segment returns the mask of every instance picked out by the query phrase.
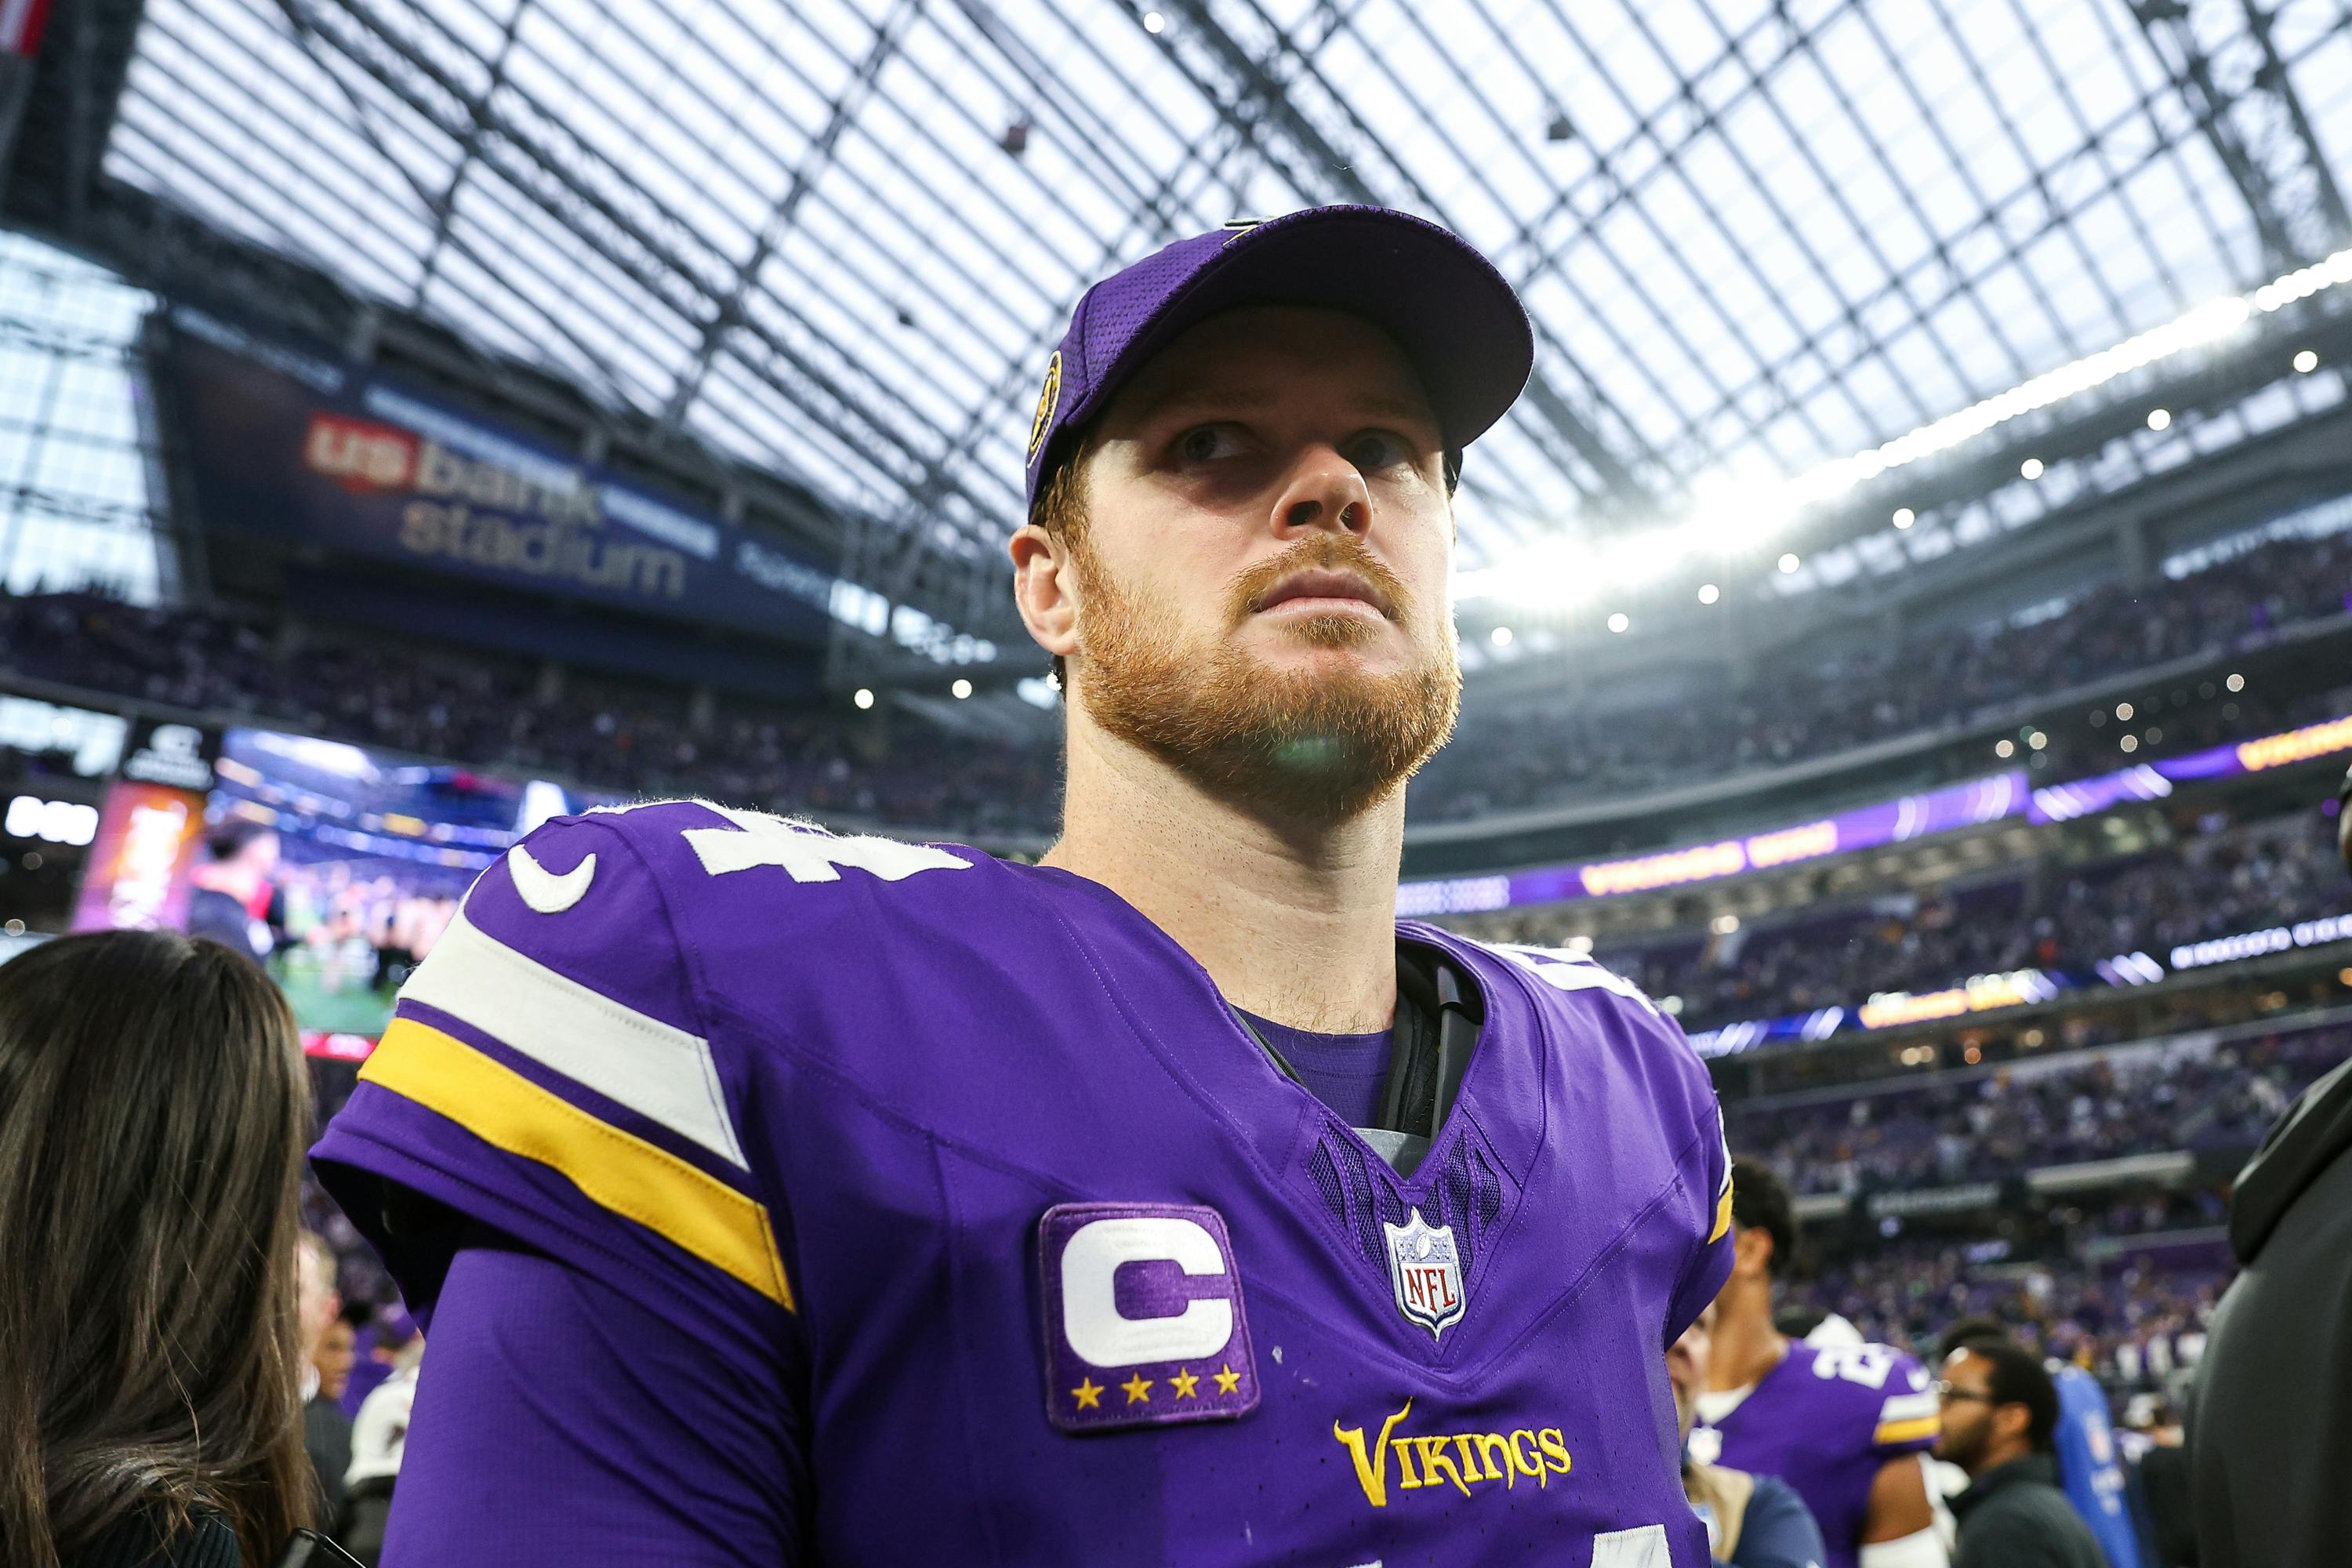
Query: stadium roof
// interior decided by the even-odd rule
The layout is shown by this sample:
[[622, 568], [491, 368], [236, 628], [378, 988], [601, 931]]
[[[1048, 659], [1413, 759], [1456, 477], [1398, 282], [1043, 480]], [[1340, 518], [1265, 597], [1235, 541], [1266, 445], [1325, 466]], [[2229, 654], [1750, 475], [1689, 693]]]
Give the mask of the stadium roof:
[[[1920, 489], [1899, 534], [1872, 452], [1939, 427], [1963, 447], [2080, 416], [2252, 331], [2210, 310], [2318, 262], [2281, 329], [2345, 317], [2352, 153], [2352, 0], [2214, 5], [2142, 0], [1496, 0], [1437, 8], [1406, 0], [1163, 0], [1164, 6], [1025, 1], [145, 0], [99, 175], [313, 266], [354, 289], [567, 376], [604, 404], [797, 479], [895, 542], [994, 578], [1021, 502], [1022, 445], [1043, 360], [1088, 280], [1178, 235], [1314, 202], [1373, 200], [1436, 216], [1484, 248], [1521, 289], [1539, 329], [1536, 384], [1469, 463], [1462, 566], [1520, 573], [1552, 551], [1642, 542], [1616, 558], [1630, 579], [1660, 561], [1659, 527], [1750, 528], [1758, 512], [1819, 503], [1794, 583], [1756, 565], [1758, 593], [1885, 572], [2343, 397], [2332, 363], [2284, 414], [2233, 415], [2090, 444], [2060, 484], [2003, 501], [1979, 478]], [[2061, 370], [2046, 408], [2011, 390]], [[2137, 339], [2126, 363], [2091, 358]]]

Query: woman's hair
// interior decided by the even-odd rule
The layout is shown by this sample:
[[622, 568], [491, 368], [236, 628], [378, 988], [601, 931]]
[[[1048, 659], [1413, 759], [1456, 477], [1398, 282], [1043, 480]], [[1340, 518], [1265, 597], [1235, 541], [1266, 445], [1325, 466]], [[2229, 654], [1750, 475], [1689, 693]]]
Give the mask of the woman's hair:
[[15, 1568], [56, 1568], [129, 1514], [147, 1514], [167, 1538], [185, 1529], [196, 1510], [217, 1510], [237, 1531], [247, 1563], [273, 1563], [293, 1529], [309, 1521], [313, 1483], [301, 1441], [294, 1270], [299, 1223], [299, 1167], [310, 1115], [307, 1072], [287, 1003], [255, 963], [220, 945], [165, 932], [112, 932], [54, 939], [0, 967], [0, 1559]]

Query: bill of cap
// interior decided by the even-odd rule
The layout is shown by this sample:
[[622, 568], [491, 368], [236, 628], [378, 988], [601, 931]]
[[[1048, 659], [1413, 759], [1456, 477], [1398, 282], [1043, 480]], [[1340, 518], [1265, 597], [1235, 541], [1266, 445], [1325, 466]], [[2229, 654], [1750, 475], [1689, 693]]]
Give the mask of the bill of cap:
[[1218, 311], [1247, 305], [1284, 304], [1333, 308], [1359, 315], [1389, 332], [1422, 379], [1449, 450], [1457, 452], [1496, 422], [1518, 396], [1533, 366], [1533, 340], [1527, 314], [1508, 283], [1480, 253], [1446, 229], [1411, 215], [1378, 207], [1342, 205], [1312, 208], [1181, 240], [1094, 285], [1080, 300], [1066, 335], [1046, 368], [1028, 441], [1026, 487], [1031, 509], [1066, 442], [1145, 362], [1192, 326]]

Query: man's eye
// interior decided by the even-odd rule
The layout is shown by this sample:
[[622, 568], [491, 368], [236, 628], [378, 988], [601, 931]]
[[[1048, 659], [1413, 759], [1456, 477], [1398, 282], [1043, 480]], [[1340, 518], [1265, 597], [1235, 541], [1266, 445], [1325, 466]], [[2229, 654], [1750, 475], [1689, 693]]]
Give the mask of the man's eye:
[[1220, 426], [1204, 426], [1188, 431], [1179, 438], [1178, 452], [1182, 460], [1192, 463], [1208, 462], [1233, 456], [1239, 450], [1239, 440], [1231, 427]]
[[1349, 445], [1347, 457], [1361, 471], [1373, 471], [1411, 461], [1412, 454], [1406, 443], [1400, 437], [1386, 432], [1371, 431], [1359, 436]]

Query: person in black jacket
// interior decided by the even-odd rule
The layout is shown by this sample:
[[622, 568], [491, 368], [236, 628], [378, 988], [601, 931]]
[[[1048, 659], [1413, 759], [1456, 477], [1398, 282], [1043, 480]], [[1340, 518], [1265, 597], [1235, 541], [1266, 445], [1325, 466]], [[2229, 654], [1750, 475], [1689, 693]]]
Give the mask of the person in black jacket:
[[57, 938], [0, 966], [0, 1561], [12, 1568], [267, 1568], [307, 1518], [311, 1486], [300, 1437], [295, 1278], [299, 1163], [311, 1111], [308, 1076], [287, 1003], [253, 962], [219, 945], [167, 932], [123, 931]]
[[1947, 1358], [1940, 1383], [1943, 1428], [1936, 1454], [1968, 1472], [1971, 1484], [1949, 1503], [1960, 1527], [1952, 1568], [2109, 1568], [2098, 1543], [2058, 1486], [2051, 1440], [2060, 1414], [2056, 1386], [2037, 1355], [2011, 1342], [1981, 1338], [1969, 1341]]
[[[2229, 1241], [2242, 1269], [2217, 1308], [2189, 1398], [2188, 1433], [2200, 1568], [2289, 1568], [2343, 1563], [2352, 1549], [2352, 1331], [2347, 1331], [2347, 1302], [2352, 1300], [2352, 1062], [2315, 1081], [2287, 1110], [2239, 1176], [2231, 1204]], [[2339, 846], [2352, 869], [2352, 777], [2347, 777], [2338, 813]]]

